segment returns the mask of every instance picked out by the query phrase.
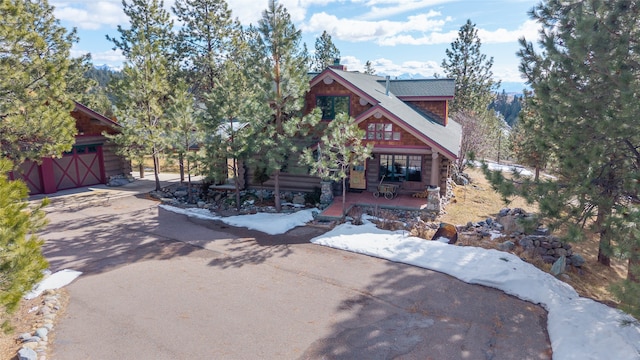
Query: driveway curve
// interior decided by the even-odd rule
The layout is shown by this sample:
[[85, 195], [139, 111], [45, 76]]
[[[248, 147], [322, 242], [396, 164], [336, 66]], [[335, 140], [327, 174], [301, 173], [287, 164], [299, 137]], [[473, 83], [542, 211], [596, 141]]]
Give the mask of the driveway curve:
[[278, 237], [231, 227], [219, 222], [193, 219], [163, 210], [142, 195], [130, 195], [96, 202], [84, 197], [52, 205], [48, 212], [50, 223], [41, 236], [46, 239], [44, 251], [54, 271], [68, 268], [84, 272], [68, 289], [71, 298], [65, 314], [54, 330], [51, 359], [176, 359], [187, 358], [232, 359], [551, 359], [551, 349], [546, 331], [546, 312], [541, 308], [493, 289], [467, 284], [443, 274], [406, 265], [314, 245], [308, 240], [324, 231], [313, 227], [300, 227]]

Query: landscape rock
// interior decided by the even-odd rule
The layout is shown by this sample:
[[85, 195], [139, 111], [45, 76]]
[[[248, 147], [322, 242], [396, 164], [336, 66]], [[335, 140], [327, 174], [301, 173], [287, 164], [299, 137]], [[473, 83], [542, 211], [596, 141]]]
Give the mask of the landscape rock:
[[574, 253], [570, 258], [571, 260], [571, 264], [576, 267], [581, 267], [586, 261], [581, 255], [577, 254]]
[[48, 329], [44, 327], [40, 327], [42, 328], [38, 328], [35, 332], [35, 335], [41, 338], [42, 339], [46, 338], [48, 334]]
[[566, 257], [564, 256], [560, 256], [553, 264], [550, 271], [552, 275], [557, 276], [563, 273], [564, 273], [566, 266]]
[[512, 251], [515, 247], [515, 243], [511, 241], [508, 240], [498, 245], [498, 249], [502, 251]]
[[22, 347], [18, 352], [18, 359], [21, 360], [37, 360], [37, 354], [33, 349]]
[[298, 205], [305, 205], [306, 201], [304, 195], [302, 194], [295, 194], [292, 199], [292, 203]]
[[439, 228], [433, 236], [431, 240], [436, 240], [441, 241], [440, 239], [442, 238], [446, 239], [448, 244], [455, 244], [458, 239], [458, 234], [457, 229], [454, 225], [446, 223], [440, 223]]

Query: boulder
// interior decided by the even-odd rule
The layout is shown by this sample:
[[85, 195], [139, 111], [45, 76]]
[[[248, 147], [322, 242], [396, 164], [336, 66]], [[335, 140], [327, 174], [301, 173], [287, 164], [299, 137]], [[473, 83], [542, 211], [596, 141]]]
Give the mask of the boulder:
[[576, 267], [581, 267], [586, 261], [581, 255], [577, 254], [574, 253], [570, 258], [571, 260], [571, 264]]
[[292, 199], [292, 203], [298, 205], [305, 205], [306, 201], [304, 195], [300, 194], [295, 194]]
[[552, 275], [557, 276], [563, 273], [564, 273], [566, 266], [566, 257], [564, 256], [560, 256], [553, 264], [550, 271]]
[[508, 240], [502, 243], [497, 246], [498, 250], [505, 251], [512, 251], [515, 247], [515, 243], [511, 241]]
[[18, 359], [21, 360], [37, 360], [37, 354], [33, 349], [24, 347], [18, 351]]
[[449, 244], [456, 244], [458, 237], [457, 229], [454, 225], [446, 223], [440, 223], [439, 228], [433, 236], [431, 240], [435, 240], [443, 242], [447, 242]]

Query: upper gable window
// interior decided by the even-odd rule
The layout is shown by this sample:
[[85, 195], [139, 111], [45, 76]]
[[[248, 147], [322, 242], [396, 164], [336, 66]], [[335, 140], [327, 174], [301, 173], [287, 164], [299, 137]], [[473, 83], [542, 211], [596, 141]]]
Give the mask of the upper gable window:
[[322, 120], [334, 120], [336, 115], [342, 112], [350, 115], [350, 103], [349, 96], [316, 96], [316, 106], [322, 110]]
[[367, 127], [367, 140], [377, 140], [396, 141], [400, 141], [400, 132], [395, 129], [392, 123], [370, 123]]

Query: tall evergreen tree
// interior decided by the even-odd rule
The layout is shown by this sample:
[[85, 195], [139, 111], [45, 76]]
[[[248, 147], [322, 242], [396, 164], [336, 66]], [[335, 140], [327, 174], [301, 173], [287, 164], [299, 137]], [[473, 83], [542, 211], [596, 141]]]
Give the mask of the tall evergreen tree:
[[[566, 227], [566, 239], [579, 240], [586, 239], [585, 228], [599, 236], [598, 262], [609, 266], [611, 256], [617, 252], [629, 258], [629, 279], [638, 274], [638, 251], [640, 247], [640, 237], [635, 226], [640, 220], [637, 204], [640, 187], [640, 134], [637, 130], [640, 126], [640, 103], [636, 100], [640, 88], [640, 46], [637, 40], [640, 35], [637, 20], [640, 16], [640, 4], [636, 1], [620, 0], [606, 1], [588, 0], [576, 2], [545, 1], [539, 4], [529, 14], [542, 25], [540, 41], [543, 51], [539, 54], [531, 43], [521, 39], [521, 70], [527, 77], [538, 99], [534, 106], [542, 121], [538, 136], [543, 137], [551, 153], [556, 159], [558, 180], [534, 182], [527, 179], [522, 180], [523, 185], [516, 188], [497, 175], [494, 181], [504, 193], [524, 193], [529, 199], [538, 201], [540, 212], [556, 227]], [[640, 304], [637, 296], [632, 301], [639, 310]]]
[[29, 1], [13, 0], [1, 0], [0, 5], [0, 83], [0, 157], [10, 159], [16, 166], [26, 159], [38, 160], [42, 157], [58, 155], [71, 148], [76, 132], [75, 121], [70, 115], [73, 105], [69, 80], [71, 65], [70, 50], [73, 43], [78, 40], [74, 30], [69, 32], [59, 24], [53, 13], [53, 9], [46, 0]]
[[531, 92], [526, 92], [523, 101], [524, 106], [519, 113], [518, 120], [511, 133], [510, 147], [517, 161], [523, 165], [533, 167], [535, 171], [534, 181], [539, 180], [540, 170], [546, 167], [551, 152], [542, 135], [542, 120], [535, 109], [537, 98]]
[[171, 122], [167, 120], [165, 112], [170, 91], [169, 77], [175, 66], [171, 52], [173, 44], [172, 31], [173, 23], [161, 0], [133, 0], [129, 2], [123, 0], [124, 11], [131, 21], [129, 30], [118, 25], [119, 38], [106, 37], [114, 43], [115, 48], [120, 49], [127, 60], [122, 71], [123, 76], [112, 87], [116, 100], [116, 114], [123, 126], [122, 132], [114, 136], [115, 142], [120, 145], [121, 153], [131, 159], [141, 162], [143, 157], [147, 155], [153, 157], [156, 191], [161, 189], [159, 178], [159, 155], [168, 145], [169, 138], [165, 134], [170, 131]]
[[[499, 86], [499, 82], [494, 81], [492, 72], [493, 58], [487, 59], [486, 55], [481, 52], [481, 44], [475, 24], [468, 20], [458, 31], [458, 37], [451, 45], [451, 49], [446, 49], [446, 58], [441, 62], [446, 76], [455, 79], [455, 97], [451, 105], [451, 111], [454, 116], [459, 113], [458, 118], [465, 121], [461, 124], [463, 128], [462, 139], [463, 145], [456, 164], [459, 171], [463, 171], [468, 156], [473, 154], [462, 151], [466, 148], [485, 152], [477, 152], [472, 155], [483, 157], [492, 154], [490, 144], [497, 144], [497, 140], [501, 135], [501, 121], [492, 111], [488, 111], [488, 107], [494, 96], [494, 92]], [[476, 148], [477, 143], [488, 145]]]
[[446, 76], [455, 79], [455, 98], [451, 105], [451, 111], [456, 112], [462, 110], [478, 114], [482, 113], [486, 110], [499, 86], [499, 82], [494, 81], [491, 69], [493, 65], [493, 57], [489, 58], [481, 52], [481, 42], [475, 24], [468, 20], [458, 31], [458, 38], [451, 44], [451, 48], [446, 50], [446, 57], [441, 64]]
[[274, 0], [270, 0], [267, 8], [263, 13], [256, 29], [250, 29], [251, 33], [255, 32], [250, 43], [256, 64], [247, 70], [255, 72], [251, 79], [261, 85], [261, 100], [270, 106], [270, 115], [254, 125], [257, 130], [255, 137], [257, 141], [256, 149], [262, 156], [262, 167], [272, 174], [275, 187], [275, 206], [277, 211], [281, 211], [280, 194], [280, 173], [289, 161], [297, 158], [298, 148], [294, 138], [308, 133], [311, 127], [321, 119], [317, 110], [304, 117], [302, 113], [304, 107], [305, 95], [309, 88], [309, 81], [306, 65], [308, 61], [300, 47], [301, 32], [295, 28], [286, 9]]
[[[262, 128], [256, 129], [255, 125], [261, 123], [254, 120], [258, 118], [269, 118], [271, 114], [268, 105], [261, 96], [260, 84], [249, 77], [245, 70], [251, 66], [252, 54], [248, 49], [248, 43], [244, 37], [235, 38], [233, 49], [215, 81], [215, 88], [225, 90], [213, 91], [206, 96], [207, 111], [203, 123], [203, 127], [215, 133], [208, 136], [205, 146], [210, 158], [219, 160], [208, 163], [208, 177], [216, 179], [226, 179], [230, 176], [233, 180], [236, 197], [236, 208], [240, 210], [240, 189], [244, 172], [242, 161], [246, 159], [250, 152], [254, 132], [260, 132]], [[215, 166], [222, 162], [225, 166]]]
[[189, 201], [191, 201], [191, 175], [193, 172], [193, 168], [199, 161], [199, 154], [194, 150], [203, 142], [204, 134], [198, 122], [202, 112], [196, 104], [196, 100], [192, 93], [189, 91], [189, 87], [184, 80], [181, 80], [175, 85], [173, 93], [169, 97], [169, 106], [167, 110], [167, 117], [171, 124], [169, 127], [173, 130], [167, 133], [170, 138], [171, 154], [177, 156], [179, 160], [180, 170], [180, 178], [181, 182], [185, 182], [185, 173], [186, 171], [189, 191]]
[[329, 66], [334, 64], [335, 60], [340, 58], [340, 52], [333, 42], [330, 34], [328, 34], [325, 29], [320, 37], [316, 38], [315, 45], [315, 53], [313, 65], [313, 71], [320, 72]]
[[201, 101], [209, 93], [214, 90], [216, 79], [223, 70], [224, 63], [232, 50], [233, 39], [238, 36], [241, 30], [239, 22], [231, 18], [231, 12], [225, 0], [177, 0], [172, 8], [178, 19], [182, 24], [177, 36], [177, 50], [184, 76], [192, 87], [194, 95]]

